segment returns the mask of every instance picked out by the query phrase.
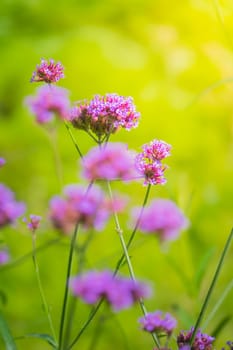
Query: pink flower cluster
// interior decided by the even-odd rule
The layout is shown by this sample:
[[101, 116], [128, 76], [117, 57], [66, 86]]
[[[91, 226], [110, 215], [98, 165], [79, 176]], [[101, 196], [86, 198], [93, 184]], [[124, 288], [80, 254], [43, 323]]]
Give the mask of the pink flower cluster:
[[192, 346], [190, 346], [190, 343], [194, 329], [193, 326], [190, 330], [186, 331], [182, 331], [177, 337], [177, 342], [179, 350], [211, 350], [213, 349], [212, 344], [215, 338], [212, 337], [206, 334], [203, 334], [200, 329], [197, 332], [194, 339]]
[[15, 222], [16, 219], [24, 213], [25, 209], [25, 207], [23, 203], [15, 201], [14, 194], [9, 188], [2, 184], [0, 184], [0, 227], [2, 227]]
[[54, 119], [54, 115], [56, 115], [62, 119], [67, 119], [69, 114], [70, 102], [68, 96], [68, 90], [59, 87], [53, 86], [46, 86], [48, 85], [38, 88], [36, 96], [30, 96], [26, 98], [26, 102], [29, 107], [31, 112], [36, 115], [36, 121], [40, 124], [45, 124], [52, 121]]
[[44, 60], [46, 59], [41, 59], [41, 64], [37, 65], [36, 69], [33, 73], [32, 77], [30, 81], [33, 82], [44, 82], [50, 84], [50, 83], [54, 83], [58, 81], [62, 78], [64, 78], [64, 68], [61, 64], [60, 62], [55, 63], [55, 62], [52, 58], [48, 61]]
[[88, 192], [86, 190], [83, 186], [74, 185], [70, 185], [65, 187], [63, 196], [54, 196], [50, 202], [49, 216], [55, 228], [59, 229], [62, 233], [68, 234], [72, 232], [76, 224], [80, 223], [85, 229], [94, 228], [97, 230], [102, 230], [113, 210], [120, 211], [124, 209], [124, 203], [118, 197], [116, 203], [113, 204], [106, 198], [104, 193], [98, 186], [94, 185], [90, 188]]
[[151, 293], [149, 286], [147, 284], [140, 282], [136, 282], [128, 278], [120, 276], [116, 276], [114, 277], [112, 272], [106, 270], [104, 271], [90, 271], [85, 274], [77, 276], [71, 279], [70, 283], [70, 287], [74, 295], [81, 298], [84, 302], [90, 304], [94, 304], [102, 298], [104, 298], [114, 311], [117, 311], [128, 308], [141, 298], [149, 297]]
[[164, 171], [166, 170], [167, 166], [162, 165], [161, 161], [170, 155], [171, 146], [163, 141], [158, 140], [154, 140], [147, 144], [143, 145], [142, 148], [143, 151], [137, 155], [135, 161], [136, 167], [138, 171], [144, 178], [144, 183], [145, 185], [149, 184], [154, 185], [159, 184], [163, 184], [167, 181], [164, 176]]
[[169, 336], [171, 335], [173, 331], [177, 324], [176, 318], [172, 317], [169, 313], [166, 313], [163, 317], [163, 313], [160, 311], [156, 311], [152, 313], [149, 313], [145, 316], [139, 319], [139, 321], [142, 326], [143, 330], [147, 331], [147, 332], [159, 334], [164, 333]]
[[88, 131], [90, 130], [99, 137], [104, 135], [108, 135], [117, 131], [120, 127], [129, 130], [133, 128], [137, 127], [140, 115], [136, 110], [133, 101], [132, 97], [127, 97], [121, 96], [115, 93], [110, 93], [103, 96], [97, 95], [89, 102], [80, 103], [71, 110], [70, 118], [72, 123], [74, 127]]
[[38, 228], [40, 224], [41, 220], [41, 216], [36, 215], [32, 214], [29, 216], [29, 220], [28, 221], [25, 217], [24, 221], [27, 222], [27, 226], [30, 231], [35, 232]]
[[112, 180], [128, 180], [134, 178], [136, 175], [133, 156], [131, 152], [127, 149], [127, 145], [122, 143], [108, 143], [106, 146], [101, 148], [97, 147], [92, 148], [83, 159], [82, 166], [83, 164], [83, 174], [86, 179], [91, 181], [99, 179]]
[[[164, 199], [158, 199], [151, 201], [150, 205], [145, 208], [139, 223], [139, 229], [146, 233], [150, 233], [158, 235], [161, 241], [174, 240], [178, 236], [180, 231], [188, 227], [189, 222], [182, 212], [173, 201]], [[135, 207], [132, 212], [133, 221], [135, 222], [140, 214], [141, 208]]]

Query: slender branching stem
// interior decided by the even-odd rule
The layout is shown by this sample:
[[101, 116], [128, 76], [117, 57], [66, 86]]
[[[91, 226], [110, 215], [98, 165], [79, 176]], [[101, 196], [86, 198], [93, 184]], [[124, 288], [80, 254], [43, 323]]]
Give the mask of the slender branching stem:
[[233, 237], [233, 227], [230, 234], [228, 237], [227, 241], [225, 245], [218, 264], [212, 281], [209, 288], [205, 299], [195, 325], [194, 328], [191, 339], [190, 340], [190, 344], [191, 346], [195, 338], [196, 333], [201, 322], [209, 302], [211, 296], [215, 286], [217, 280], [224, 262], [225, 257], [230, 245], [231, 241]]
[[[128, 267], [131, 278], [135, 283], [136, 281], [136, 279], [133, 267], [128, 252], [127, 246], [124, 239], [123, 232], [121, 228], [117, 213], [115, 212], [117, 211], [113, 211], [113, 214], [115, 222], [116, 228], [116, 232], [118, 233], [119, 237], [122, 247], [124, 254]], [[142, 298], [141, 299], [140, 297], [139, 302], [142, 312], [144, 315], [145, 316], [147, 315], [147, 311]], [[114, 200], [110, 182], [108, 180], [107, 183], [108, 189], [110, 197], [112, 204]], [[158, 348], [159, 350], [160, 348], [160, 344], [158, 339], [155, 333], [152, 333], [152, 336], [155, 343]]]
[[32, 232], [32, 257], [36, 275], [38, 285], [43, 307], [47, 317], [51, 332], [56, 343], [57, 343], [57, 339], [50, 312], [45, 296], [42, 285], [40, 276], [39, 267], [37, 260], [36, 253], [36, 236], [35, 232]]
[[73, 134], [69, 125], [67, 121], [65, 121], [65, 123], [66, 129], [67, 129], [73, 143], [81, 159], [83, 158], [82, 152], [81, 151], [77, 143]]

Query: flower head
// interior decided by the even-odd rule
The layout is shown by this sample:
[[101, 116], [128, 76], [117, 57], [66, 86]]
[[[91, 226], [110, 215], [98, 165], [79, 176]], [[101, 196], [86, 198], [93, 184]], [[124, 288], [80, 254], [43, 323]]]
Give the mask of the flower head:
[[149, 184], [153, 185], [166, 183], [166, 180], [164, 176], [164, 172], [167, 168], [167, 166], [163, 165], [161, 161], [170, 155], [171, 146], [163, 141], [153, 140], [148, 144], [142, 145], [142, 152], [137, 155], [135, 159], [135, 164], [138, 171], [144, 178], [144, 183], [145, 185]]
[[[94, 185], [88, 191], [82, 186], [74, 185], [65, 186], [62, 196], [54, 196], [50, 202], [49, 216], [54, 226], [59, 230], [68, 235], [74, 228], [77, 223], [81, 224], [85, 229], [94, 228], [97, 230], [102, 230], [113, 210], [113, 206], [106, 197], [104, 193], [98, 186]], [[119, 213], [125, 206], [117, 203], [114, 207]]]
[[25, 210], [25, 207], [23, 203], [19, 202], [16, 201], [14, 197], [14, 193], [7, 187], [2, 184], [0, 184], [0, 227], [2, 227], [15, 222], [17, 218], [23, 214]]
[[6, 162], [4, 158], [0, 157], [0, 167], [2, 167]]
[[33, 232], [35, 232], [38, 228], [40, 224], [41, 220], [41, 216], [36, 215], [32, 214], [29, 216], [29, 220], [28, 221], [25, 217], [24, 221], [28, 223], [27, 224], [28, 229], [32, 231]]
[[4, 250], [0, 250], [0, 265], [3, 265], [5, 264], [9, 261], [10, 257], [9, 259], [9, 255], [8, 251]]
[[45, 59], [41, 59], [41, 61], [39, 65], [37, 65], [36, 69], [33, 73], [32, 77], [30, 81], [33, 82], [42, 82], [42, 81], [46, 83], [54, 83], [58, 81], [62, 78], [64, 78], [64, 68], [60, 62], [54, 63], [56, 62], [52, 59], [51, 59], [47, 61]]
[[[144, 232], [150, 234], [156, 234], [163, 241], [170, 240], [174, 240], [178, 236], [180, 231], [184, 229], [188, 226], [188, 220], [174, 202], [170, 200], [162, 199], [156, 199], [151, 202], [144, 210], [141, 218], [139, 224], [139, 229]], [[142, 208], [135, 207], [132, 212], [133, 221], [136, 221]]]
[[122, 309], [128, 308], [141, 298], [148, 297], [150, 293], [150, 289], [145, 283], [134, 281], [130, 279], [120, 276], [113, 276], [113, 273], [107, 270], [103, 271], [90, 271], [85, 274], [81, 275], [75, 277], [70, 280], [70, 287], [74, 295], [81, 298], [85, 302], [89, 304], [93, 304], [102, 298], [104, 298], [114, 311], [118, 311]]
[[105, 147], [101, 148], [97, 147], [92, 148], [84, 158], [82, 163], [83, 167], [83, 174], [86, 179], [91, 180], [103, 179], [112, 180], [128, 180], [136, 176], [135, 170], [134, 166], [132, 153], [127, 149], [127, 145], [120, 143], [108, 143]]
[[[179, 349], [180, 350], [189, 350], [187, 349], [194, 350], [212, 350], [212, 344], [214, 340], [214, 338], [206, 334], [203, 334], [200, 329], [198, 330], [196, 334], [192, 345], [190, 347], [190, 343], [194, 329], [194, 327], [187, 331], [182, 331], [177, 337], [177, 342]], [[189, 348], [186, 347], [189, 346]]]
[[121, 96], [115, 93], [110, 93], [103, 96], [97, 95], [89, 102], [80, 103], [71, 110], [70, 119], [74, 127], [88, 131], [91, 131], [99, 137], [108, 135], [117, 131], [120, 127], [125, 129], [130, 130], [138, 125], [140, 114], [136, 110], [133, 101], [132, 97], [127, 97]]
[[30, 96], [26, 98], [26, 102], [29, 107], [31, 111], [36, 117], [36, 121], [40, 124], [45, 124], [52, 121], [54, 119], [54, 115], [56, 115], [62, 119], [67, 119], [69, 112], [70, 104], [68, 96], [68, 90], [59, 87], [53, 86], [46, 86], [48, 85], [40, 87], [37, 91], [36, 96]]
[[139, 319], [139, 321], [142, 325], [142, 329], [148, 332], [153, 333], [159, 334], [164, 333], [169, 336], [170, 336], [175, 327], [176, 327], [177, 323], [176, 319], [173, 317], [168, 313], [167, 313], [163, 316], [162, 312], [160, 311], [155, 311], [157, 312], [150, 313]]

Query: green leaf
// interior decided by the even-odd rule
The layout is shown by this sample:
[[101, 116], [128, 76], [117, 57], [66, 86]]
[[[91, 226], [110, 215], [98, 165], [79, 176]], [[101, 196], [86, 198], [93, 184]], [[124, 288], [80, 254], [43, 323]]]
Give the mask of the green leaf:
[[41, 333], [43, 334], [37, 333], [29, 333], [31, 334], [22, 335], [24, 336], [17, 337], [17, 339], [34, 338], [42, 339], [43, 340], [50, 344], [54, 349], [57, 349], [57, 344], [54, 339], [53, 337], [48, 334]]
[[0, 313], [0, 333], [3, 340], [5, 344], [6, 348], [6, 350], [17, 350], [17, 348], [15, 344], [14, 340], [11, 334], [7, 324], [1, 312]]

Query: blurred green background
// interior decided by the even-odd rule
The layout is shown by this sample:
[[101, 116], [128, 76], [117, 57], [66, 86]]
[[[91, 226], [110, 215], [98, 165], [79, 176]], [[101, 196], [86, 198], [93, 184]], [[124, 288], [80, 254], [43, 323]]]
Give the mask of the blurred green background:
[[[40, 245], [57, 237], [46, 219], [49, 199], [55, 194], [60, 193], [60, 187], [56, 172], [53, 149], [48, 135], [44, 129], [37, 125], [24, 104], [24, 97], [34, 93], [37, 85], [28, 83], [33, 71], [42, 58], [60, 60], [65, 67], [66, 78], [58, 84], [70, 89], [72, 101], [91, 97], [97, 93], [116, 92], [122, 95], [133, 96], [136, 105], [142, 116], [139, 127], [131, 132], [121, 131], [113, 136], [112, 140], [125, 142], [132, 148], [139, 150], [142, 144], [156, 138], [164, 140], [173, 146], [172, 155], [168, 160], [169, 168], [167, 175], [168, 182], [164, 187], [153, 187], [151, 198], [163, 197], [175, 200], [189, 218], [192, 226], [176, 242], [161, 248], [155, 238], [138, 234], [131, 251], [133, 262], [137, 276], [151, 281], [156, 293], [146, 304], [151, 311], [159, 309], [173, 313], [179, 321], [178, 330], [189, 328], [196, 319], [225, 242], [232, 226], [233, 120], [233, 0], [183, 0], [178, 1], [156, 0], [65, 0], [2, 0], [0, 4], [0, 56], [1, 68], [0, 91], [0, 155], [8, 161], [0, 172], [0, 180], [15, 191], [17, 199], [26, 202], [27, 214], [34, 213], [45, 217], [36, 243]], [[0, 270], [0, 290], [8, 297], [2, 308], [3, 312], [15, 337], [30, 333], [48, 333], [47, 321], [42, 310], [31, 258], [29, 257], [16, 265]], [[138, 306], [113, 316], [97, 318], [83, 337], [77, 349], [107, 349], [112, 348], [123, 349], [152, 349], [153, 344], [150, 336], [138, 330], [137, 318], [141, 315]], [[58, 329], [68, 252], [68, 240], [64, 239], [61, 243], [49, 247], [38, 255], [42, 279], [55, 324]], [[105, 231], [95, 237], [88, 254], [89, 267], [113, 267], [121, 250], [114, 228], [114, 223], [110, 222]], [[61, 162], [64, 185], [78, 182], [78, 157], [64, 126], [61, 122], [58, 127], [57, 146]], [[31, 251], [31, 240], [24, 223], [12, 228], [6, 228], [0, 233], [14, 260]], [[216, 349], [221, 348], [227, 340], [232, 339], [233, 329], [232, 290], [205, 331], [210, 334], [225, 317], [230, 320], [219, 334]], [[232, 247], [207, 310], [207, 317], [232, 278]], [[113, 188], [130, 195], [129, 208], [142, 202], [145, 190], [140, 184], [120, 185], [116, 183]], [[18, 349], [50, 349], [41, 340], [31, 339], [17, 341]], [[93, 144], [83, 132], [74, 132], [82, 151], [88, 150]], [[78, 316], [73, 327], [77, 330], [88, 313], [88, 308], [80, 304]], [[119, 218], [128, 236], [127, 212]], [[125, 266], [121, 271], [128, 273]]]

